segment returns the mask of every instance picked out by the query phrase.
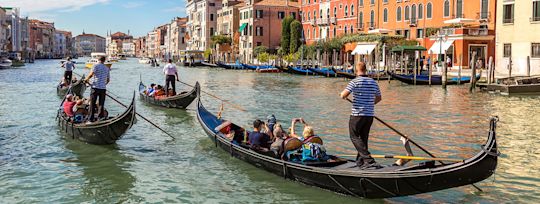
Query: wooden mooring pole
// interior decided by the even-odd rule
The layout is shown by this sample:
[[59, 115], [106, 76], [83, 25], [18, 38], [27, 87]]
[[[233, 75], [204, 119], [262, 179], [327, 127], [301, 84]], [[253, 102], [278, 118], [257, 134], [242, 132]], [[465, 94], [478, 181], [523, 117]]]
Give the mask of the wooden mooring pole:
[[475, 50], [472, 54], [472, 59], [469, 65], [470, 65], [472, 70], [471, 69], [470, 86], [469, 91], [472, 92], [474, 90], [476, 82], [476, 53]]
[[458, 85], [461, 84], [462, 69], [463, 55], [461, 54], [459, 55], [458, 70], [458, 79], [457, 83]]

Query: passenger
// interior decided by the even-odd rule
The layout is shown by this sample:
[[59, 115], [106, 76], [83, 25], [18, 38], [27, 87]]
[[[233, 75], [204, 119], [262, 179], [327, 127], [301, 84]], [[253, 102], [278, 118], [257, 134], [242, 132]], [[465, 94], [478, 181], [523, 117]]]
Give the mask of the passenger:
[[155, 91], [154, 92], [154, 97], [157, 98], [163, 96], [165, 93], [162, 86], [161, 85], [157, 85], [157, 87]]
[[271, 141], [271, 137], [267, 134], [261, 132], [261, 128], [266, 127], [264, 123], [260, 119], [259, 121], [258, 119], [253, 122], [253, 126], [254, 130], [253, 131], [249, 133], [248, 138], [250, 144], [252, 148], [256, 150], [260, 150], [264, 151], [269, 149], [270, 147]]
[[73, 95], [71, 94], [67, 94], [66, 97], [66, 99], [63, 104], [64, 113], [69, 117], [73, 117], [74, 114], [73, 109], [74, 105], [75, 107], [75, 102], [73, 100]]
[[274, 152], [277, 155], [282, 155], [284, 151], [283, 148], [283, 142], [289, 137], [282, 127], [281, 124], [278, 123], [274, 125], [273, 136], [274, 134], [273, 142], [270, 147], [270, 150]]
[[[303, 140], [308, 138], [309, 137], [314, 136], [314, 132], [313, 128], [306, 123], [303, 119], [304, 118], [293, 118], [291, 124], [291, 136], [294, 137], [295, 137], [303, 141]], [[295, 133], [295, 126], [297, 122], [301, 122], [304, 126], [303, 132], [302, 136], [300, 136]]]
[[149, 89], [147, 89], [145, 94], [148, 95], [152, 94], [154, 92], [155, 84], [153, 83], [147, 88]]
[[76, 101], [76, 105], [74, 108], [74, 122], [76, 123], [80, 123], [84, 122], [84, 121], [88, 115], [88, 105], [86, 99], [79, 99]]
[[170, 97], [175, 95], [175, 93], [174, 93], [172, 88], [169, 88], [167, 92], [168, 93], [167, 97]]
[[273, 132], [274, 130], [274, 126], [277, 122], [277, 119], [276, 118], [273, 114], [267, 117], [267, 125], [269, 129], [270, 132]]

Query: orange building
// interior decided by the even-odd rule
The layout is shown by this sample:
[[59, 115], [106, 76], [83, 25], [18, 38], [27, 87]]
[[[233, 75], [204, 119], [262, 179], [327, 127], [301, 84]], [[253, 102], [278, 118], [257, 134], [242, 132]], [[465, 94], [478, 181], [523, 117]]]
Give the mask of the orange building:
[[[379, 33], [393, 35], [402, 35], [408, 39], [415, 40], [428, 49], [427, 54], [433, 54], [446, 53], [453, 61], [452, 65], [457, 67], [460, 63], [464, 68], [468, 67], [473, 51], [477, 53], [477, 58], [485, 61], [495, 55], [495, 15], [496, 1], [484, 0], [471, 1], [459, 0], [360, 0], [356, 1], [344, 0], [302, 0], [302, 14], [304, 33], [307, 44], [311, 44], [319, 40], [353, 32], [358, 33]], [[318, 23], [318, 19], [324, 19], [328, 17], [328, 23]], [[458, 57], [462, 55], [463, 62], [459, 63]], [[316, 21], [312, 19], [316, 14]]]

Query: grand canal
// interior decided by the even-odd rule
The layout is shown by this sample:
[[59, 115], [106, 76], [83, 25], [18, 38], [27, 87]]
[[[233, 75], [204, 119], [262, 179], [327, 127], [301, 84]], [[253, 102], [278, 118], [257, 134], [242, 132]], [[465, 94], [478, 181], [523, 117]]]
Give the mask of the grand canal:
[[[396, 82], [380, 81], [383, 100], [377, 107], [377, 115], [409, 135], [437, 156], [467, 158], [477, 153], [487, 137], [489, 116], [499, 115], [498, 142], [501, 155], [495, 175], [477, 185], [485, 191], [479, 192], [469, 186], [413, 196], [379, 200], [360, 199], [341, 195], [283, 179], [235, 159], [214, 146], [201, 129], [196, 118], [193, 104], [186, 110], [169, 110], [146, 105], [137, 100], [137, 111], [177, 137], [172, 140], [141, 119], [114, 146], [94, 146], [64, 138], [55, 121], [55, 114], [61, 99], [56, 94], [55, 86], [62, 74], [58, 60], [42, 60], [22, 68], [0, 70], [0, 196], [3, 203], [78, 203], [82, 202], [103, 203], [171, 202], [184, 203], [368, 203], [453, 202], [466, 203], [537, 202], [540, 198], [540, 97], [530, 96], [508, 97], [479, 92], [469, 94], [467, 86], [451, 86], [445, 91], [439, 87], [406, 86]], [[347, 129], [350, 106], [347, 102], [339, 99], [338, 94], [346, 85], [346, 79], [297, 76], [288, 74], [265, 74], [209, 68], [180, 68], [180, 79], [191, 84], [199, 81], [203, 90], [217, 95], [241, 106], [248, 111], [240, 111], [225, 103], [223, 117], [248, 127], [253, 119], [275, 114], [279, 121], [288, 124], [291, 118], [302, 117], [313, 125], [317, 134], [322, 136], [329, 153], [349, 154], [354, 152]], [[144, 83], [163, 82], [160, 69], [140, 64], [134, 59], [113, 64], [112, 78], [108, 88], [121, 101], [129, 103], [141, 77]], [[375, 123], [371, 133], [370, 148], [374, 154], [404, 154], [398, 137], [379, 123]], [[211, 111], [218, 111], [221, 102], [202, 94], [202, 101]], [[111, 114], [122, 113], [123, 108], [109, 99], [106, 104]], [[82, 64], [78, 64], [77, 74], [87, 73]], [[418, 149], [413, 149], [418, 155], [422, 155]], [[383, 164], [393, 162], [380, 160]], [[187, 90], [187, 86], [178, 86]]]

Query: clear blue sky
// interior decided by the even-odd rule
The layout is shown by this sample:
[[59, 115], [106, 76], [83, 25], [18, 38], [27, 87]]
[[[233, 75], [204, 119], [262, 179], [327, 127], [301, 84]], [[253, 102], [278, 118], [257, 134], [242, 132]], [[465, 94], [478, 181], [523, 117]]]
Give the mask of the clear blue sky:
[[155, 27], [169, 22], [175, 17], [181, 17], [186, 16], [185, 9], [186, 0], [0, 0], [0, 7], [20, 7], [22, 16], [29, 16], [29, 18], [34, 18], [47, 21], [53, 21], [56, 28], [71, 31], [74, 36], [80, 34], [83, 30], [87, 33], [92, 33], [105, 36], [108, 30], [114, 32], [119, 31], [127, 33], [129, 31], [135, 38], [144, 35]]

